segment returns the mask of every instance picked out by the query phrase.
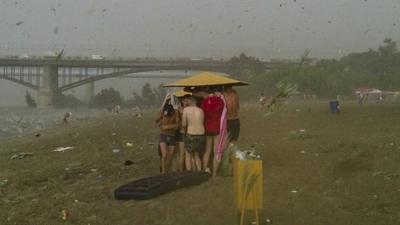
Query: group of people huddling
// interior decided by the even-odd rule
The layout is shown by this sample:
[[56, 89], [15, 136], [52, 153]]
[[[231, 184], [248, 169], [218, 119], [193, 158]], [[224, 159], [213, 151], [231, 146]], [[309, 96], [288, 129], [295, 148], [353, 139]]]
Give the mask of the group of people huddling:
[[237, 92], [230, 86], [210, 86], [206, 87], [200, 87], [184, 88], [188, 93], [180, 97], [174, 95], [168, 94], [165, 99], [156, 122], [161, 129], [159, 140], [160, 168], [162, 174], [171, 171], [172, 163], [174, 160], [178, 163], [177, 170], [202, 170], [212, 173], [216, 177], [224, 151], [228, 144], [238, 140], [240, 129], [240, 124], [238, 116], [239, 106], [239, 98]]

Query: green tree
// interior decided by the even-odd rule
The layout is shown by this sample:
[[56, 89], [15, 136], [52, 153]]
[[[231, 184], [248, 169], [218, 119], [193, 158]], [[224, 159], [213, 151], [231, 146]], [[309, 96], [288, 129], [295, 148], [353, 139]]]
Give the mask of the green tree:
[[121, 105], [123, 102], [123, 100], [119, 92], [116, 90], [112, 88], [108, 88], [110, 89], [102, 89], [100, 93], [96, 94], [92, 101], [90, 103], [91, 106], [94, 107], [111, 107], [117, 104]]
[[147, 102], [147, 105], [152, 105], [157, 99], [156, 95], [153, 91], [150, 84], [148, 83], [146, 83], [142, 88], [142, 94], [141, 96], [144, 101]]
[[166, 90], [163, 86], [163, 84], [160, 84], [158, 87], [153, 89], [154, 94], [155, 92], [156, 100], [156, 106], [161, 105], [164, 99], [167, 94]]
[[261, 61], [254, 57], [248, 56], [246, 54], [242, 53], [237, 57], [232, 57], [228, 62], [230, 66], [231, 73], [239, 78], [251, 78], [252, 75], [260, 74], [265, 72], [265, 67]]

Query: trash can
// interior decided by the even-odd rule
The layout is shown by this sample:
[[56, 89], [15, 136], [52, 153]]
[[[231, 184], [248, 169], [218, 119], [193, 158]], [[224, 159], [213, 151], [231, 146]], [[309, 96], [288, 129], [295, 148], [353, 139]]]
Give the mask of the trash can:
[[334, 101], [330, 101], [330, 109], [331, 113], [336, 114], [336, 113], [340, 113], [340, 110], [339, 101], [335, 100]]
[[237, 210], [237, 221], [236, 219], [238, 225], [249, 224], [246, 222], [256, 222], [255, 224], [259, 225], [263, 216], [262, 210], [263, 206], [263, 185], [262, 164], [262, 160], [244, 160], [234, 159], [233, 175], [233, 179], [235, 203]]

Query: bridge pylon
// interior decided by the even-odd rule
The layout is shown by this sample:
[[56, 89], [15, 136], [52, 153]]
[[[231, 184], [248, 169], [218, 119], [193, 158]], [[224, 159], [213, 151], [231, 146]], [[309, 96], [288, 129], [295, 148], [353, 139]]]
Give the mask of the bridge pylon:
[[88, 103], [89, 103], [93, 100], [95, 93], [95, 82], [93, 82], [95, 81], [91, 82], [87, 84], [86, 85], [86, 94], [85, 98], [86, 97], [85, 101]]
[[52, 107], [57, 96], [61, 94], [58, 85], [58, 67], [56, 66], [50, 65], [48, 66], [44, 66], [43, 68], [43, 72], [41, 75], [41, 80], [38, 92], [37, 93], [37, 103], [39, 108], [45, 108]]

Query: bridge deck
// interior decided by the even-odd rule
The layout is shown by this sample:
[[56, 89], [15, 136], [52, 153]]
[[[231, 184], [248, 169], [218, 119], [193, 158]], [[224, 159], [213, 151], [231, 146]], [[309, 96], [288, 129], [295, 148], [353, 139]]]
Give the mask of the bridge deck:
[[114, 67], [127, 68], [160, 67], [177, 67], [181, 66], [190, 67], [198, 67], [203, 66], [219, 68], [228, 66], [228, 61], [202, 60], [144, 60], [103, 60], [81, 59], [62, 59], [58, 60], [54, 59], [18, 59], [0, 58], [0, 66], [51, 66], [74, 67], [98, 67], [109, 68]]

